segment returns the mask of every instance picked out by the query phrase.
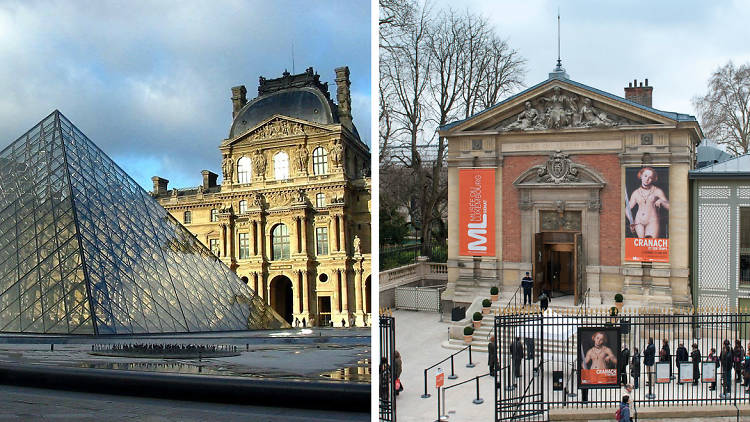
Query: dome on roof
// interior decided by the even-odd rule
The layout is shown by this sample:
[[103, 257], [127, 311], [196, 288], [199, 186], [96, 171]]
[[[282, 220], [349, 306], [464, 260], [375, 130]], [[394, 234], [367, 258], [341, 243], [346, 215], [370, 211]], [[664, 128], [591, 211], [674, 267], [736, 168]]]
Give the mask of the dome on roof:
[[339, 123], [334, 107], [330, 100], [316, 87], [301, 87], [281, 90], [257, 97], [245, 105], [235, 118], [228, 137], [233, 138], [254, 127], [263, 121], [277, 114], [321, 124]]

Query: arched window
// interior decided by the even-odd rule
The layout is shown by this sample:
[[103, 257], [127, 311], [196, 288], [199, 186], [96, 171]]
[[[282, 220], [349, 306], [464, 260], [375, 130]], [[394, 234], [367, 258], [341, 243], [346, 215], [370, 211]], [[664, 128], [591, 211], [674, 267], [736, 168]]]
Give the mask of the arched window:
[[284, 151], [276, 153], [273, 158], [274, 164], [274, 176], [276, 180], [287, 180], [289, 177], [289, 159], [287, 154]]
[[191, 211], [185, 211], [184, 214], [184, 220], [183, 218], [184, 224], [190, 224], [192, 221], [192, 216]]
[[246, 200], [242, 200], [240, 201], [239, 202], [239, 214], [245, 214], [247, 211], [247, 202]]
[[272, 260], [290, 259], [290, 244], [288, 228], [285, 224], [277, 224], [272, 230], [272, 237], [271, 241], [272, 253]]
[[252, 166], [251, 159], [244, 156], [239, 159], [237, 163], [238, 183], [251, 183], [252, 179], [251, 170]]
[[210, 214], [210, 221], [213, 222], [217, 222], [218, 220], [218, 210], [216, 209], [211, 209]]
[[325, 206], [325, 194], [321, 193], [317, 193], [319, 194], [316, 194], [316, 202], [315, 204], [316, 208], [321, 208]]
[[323, 147], [319, 147], [314, 149], [313, 154], [313, 169], [314, 175], [328, 174], [328, 166], [327, 151]]

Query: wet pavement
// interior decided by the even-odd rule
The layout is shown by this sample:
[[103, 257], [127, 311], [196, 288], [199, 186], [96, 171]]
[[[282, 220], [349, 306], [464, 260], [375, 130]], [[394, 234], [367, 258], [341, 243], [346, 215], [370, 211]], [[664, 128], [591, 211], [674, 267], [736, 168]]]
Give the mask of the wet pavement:
[[[304, 380], [337, 380], [347, 382], [370, 383], [370, 344], [369, 329], [334, 330], [314, 329], [238, 333], [215, 333], [187, 335], [116, 337], [68, 337], [48, 338], [40, 336], [23, 336], [23, 344], [11, 344], [3, 342], [14, 336], [3, 336], [0, 340], [0, 362], [51, 365], [67, 367], [173, 373]], [[93, 345], [129, 344], [127, 343], [232, 345], [236, 345], [237, 356], [168, 358], [156, 355], [140, 357], [126, 356], [103, 356], [90, 353]], [[54, 348], [48, 342], [55, 342]]]

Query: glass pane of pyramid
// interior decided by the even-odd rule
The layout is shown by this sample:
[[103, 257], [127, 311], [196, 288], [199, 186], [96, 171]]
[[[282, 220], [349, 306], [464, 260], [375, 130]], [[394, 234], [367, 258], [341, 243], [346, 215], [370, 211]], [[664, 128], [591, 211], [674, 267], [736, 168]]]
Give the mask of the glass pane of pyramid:
[[27, 133], [0, 152], [0, 331], [10, 332], [89, 334], [123, 334], [216, 331], [279, 328], [287, 324], [231, 271], [217, 259], [131, 178], [62, 115], [56, 110]]

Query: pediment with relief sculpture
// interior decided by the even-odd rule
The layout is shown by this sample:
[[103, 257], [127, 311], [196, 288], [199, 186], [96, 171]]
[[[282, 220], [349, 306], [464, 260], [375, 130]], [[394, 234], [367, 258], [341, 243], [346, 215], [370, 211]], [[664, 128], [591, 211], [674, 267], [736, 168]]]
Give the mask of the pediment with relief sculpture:
[[669, 117], [670, 113], [643, 106], [635, 105], [620, 98], [569, 80], [556, 79], [547, 81], [511, 97], [494, 106], [463, 121], [450, 124], [442, 128], [441, 135], [445, 136], [451, 133], [471, 131], [497, 131], [503, 133], [545, 131], [576, 129], [603, 129], [637, 125], [674, 124], [675, 120]]
[[248, 141], [252, 142], [298, 136], [307, 136], [323, 134], [332, 131], [321, 125], [310, 124], [306, 121], [286, 117], [279, 115], [275, 115], [270, 118], [233, 139], [229, 139], [224, 141], [223, 145], [234, 144], [240, 141]]

